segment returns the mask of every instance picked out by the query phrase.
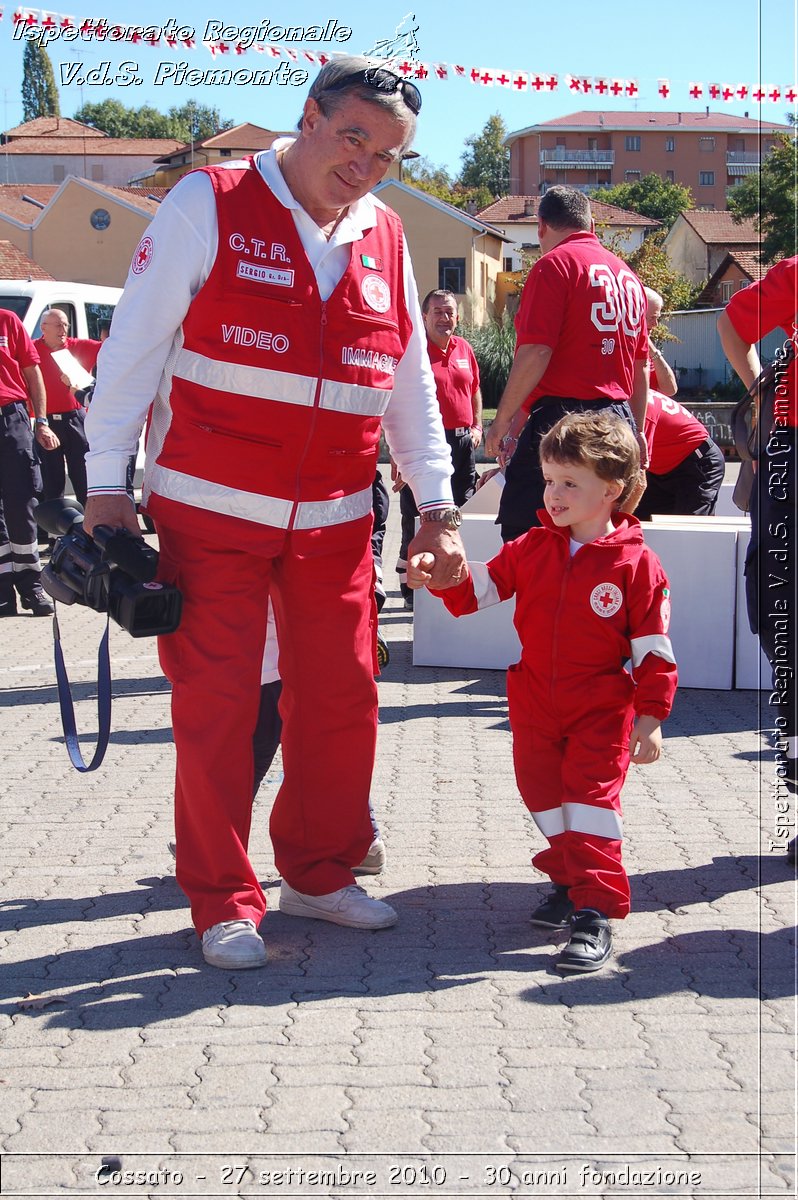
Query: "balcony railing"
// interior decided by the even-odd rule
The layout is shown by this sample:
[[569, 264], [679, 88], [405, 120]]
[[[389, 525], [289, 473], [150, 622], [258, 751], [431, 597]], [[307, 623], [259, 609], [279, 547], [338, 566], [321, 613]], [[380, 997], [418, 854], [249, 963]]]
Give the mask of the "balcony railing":
[[759, 150], [747, 151], [738, 151], [727, 151], [726, 156], [726, 162], [727, 166], [735, 164], [753, 164], [759, 166], [761, 159], [761, 154]]
[[[606, 189], [614, 186], [609, 182], [595, 183], [586, 184], [582, 183], [568, 185], [575, 190], [585, 193], [589, 193], [596, 190]], [[551, 187], [556, 186], [552, 181], [543, 181], [540, 186], [541, 194], [544, 194]]]
[[605, 150], [590, 149], [586, 150], [569, 150], [563, 147], [540, 149], [540, 163], [544, 165], [552, 163], [565, 167], [578, 168], [588, 166], [613, 166], [615, 161], [615, 152], [609, 149]]

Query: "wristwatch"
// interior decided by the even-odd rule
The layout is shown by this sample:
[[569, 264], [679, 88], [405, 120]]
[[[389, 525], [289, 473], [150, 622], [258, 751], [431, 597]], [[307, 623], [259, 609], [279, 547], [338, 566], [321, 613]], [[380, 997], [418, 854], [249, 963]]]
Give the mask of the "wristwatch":
[[455, 507], [447, 507], [443, 508], [425, 510], [419, 514], [420, 523], [425, 523], [440, 522], [445, 528], [455, 530], [461, 526], [462, 522], [462, 516], [459, 508]]
[[49, 426], [49, 420], [45, 417], [35, 417], [35, 423], [36, 427], [41, 426], [45, 427]]

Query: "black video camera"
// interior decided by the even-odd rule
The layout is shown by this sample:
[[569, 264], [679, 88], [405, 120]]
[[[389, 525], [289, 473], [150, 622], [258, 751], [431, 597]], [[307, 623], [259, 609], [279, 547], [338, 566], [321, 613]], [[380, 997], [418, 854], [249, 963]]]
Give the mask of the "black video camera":
[[172, 633], [179, 625], [182, 608], [182, 595], [176, 587], [155, 581], [158, 562], [158, 552], [127, 530], [96, 525], [91, 537], [83, 529], [83, 512], [61, 498], [39, 504], [35, 514], [36, 520], [56, 541], [51, 554], [51, 562], [42, 570], [41, 583], [52, 599], [65, 604], [80, 603], [101, 613], [107, 613], [135, 638]]

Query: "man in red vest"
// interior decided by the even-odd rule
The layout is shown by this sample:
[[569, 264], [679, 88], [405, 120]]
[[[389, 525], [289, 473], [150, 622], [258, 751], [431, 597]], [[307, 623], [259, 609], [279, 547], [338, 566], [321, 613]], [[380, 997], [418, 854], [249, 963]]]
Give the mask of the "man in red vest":
[[422, 525], [413, 550], [431, 549], [442, 587], [457, 583], [465, 562], [449, 478], [451, 465], [424, 343], [424, 327], [400, 221], [369, 192], [411, 144], [421, 97], [414, 85], [360, 58], [338, 57], [324, 67], [310, 88], [296, 138], [283, 138], [253, 158], [191, 173], [170, 192], [137, 249], [114, 322], [89, 416], [87, 531], [101, 522], [139, 532], [132, 505], [125, 493], [125, 468], [144, 416], [150, 410], [143, 501], [159, 535], [161, 574], [185, 594], [181, 628], [160, 641], [161, 662], [171, 682], [176, 759], [176, 877], [189, 899], [206, 961], [226, 969], [262, 966], [267, 952], [257, 932], [266, 899], [247, 855], [252, 805], [252, 735], [257, 715], [268, 597], [273, 602], [280, 647], [283, 782], [269, 822], [284, 912], [370, 930], [395, 924], [395, 910], [356, 887], [352, 871], [373, 841], [368, 802], [376, 739], [375, 635], [371, 556], [372, 494], [381, 424], [400, 470], [418, 496]]
[[75, 394], [75, 389], [64, 380], [68, 375], [52, 356], [55, 351], [67, 350], [85, 370], [93, 373], [102, 341], [69, 337], [69, 318], [62, 309], [52, 308], [41, 319], [41, 337], [34, 342], [38, 353], [47, 396], [47, 415], [59, 439], [59, 445], [53, 450], [40, 452], [44, 501], [64, 496], [66, 470], [68, 470], [76, 499], [85, 507], [87, 490], [85, 460], [88, 447], [84, 427], [86, 410]]

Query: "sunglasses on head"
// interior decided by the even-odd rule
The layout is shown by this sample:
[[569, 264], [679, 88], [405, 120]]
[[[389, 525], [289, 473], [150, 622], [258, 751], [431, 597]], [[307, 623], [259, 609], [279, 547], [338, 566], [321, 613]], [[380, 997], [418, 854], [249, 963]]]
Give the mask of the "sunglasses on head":
[[399, 90], [405, 103], [415, 116], [419, 113], [422, 101], [421, 94], [415, 85], [384, 68], [368, 68], [345, 76], [324, 90], [334, 91], [359, 83], [375, 91], [387, 94], [393, 94]]

